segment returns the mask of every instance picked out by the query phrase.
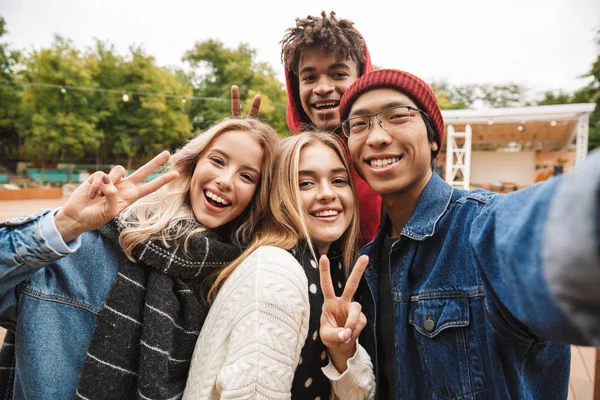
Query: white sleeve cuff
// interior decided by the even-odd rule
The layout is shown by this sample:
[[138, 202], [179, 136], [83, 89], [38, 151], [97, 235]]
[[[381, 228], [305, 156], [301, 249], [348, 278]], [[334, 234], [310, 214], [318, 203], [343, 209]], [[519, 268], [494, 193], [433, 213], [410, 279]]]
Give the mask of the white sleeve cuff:
[[374, 398], [375, 392], [375, 379], [373, 371], [373, 367], [369, 356], [365, 349], [357, 342], [357, 349], [355, 353], [347, 362], [347, 370], [340, 374], [333, 364], [330, 359], [328, 365], [322, 368], [323, 373], [331, 382], [334, 395], [340, 399], [369, 399]]
[[49, 247], [50, 247], [59, 254], [70, 254], [76, 251], [81, 246], [81, 240], [80, 236], [66, 244], [58, 231], [55, 224], [54, 217], [60, 208], [60, 207], [44, 215], [40, 220], [40, 227], [42, 235], [47, 242]]

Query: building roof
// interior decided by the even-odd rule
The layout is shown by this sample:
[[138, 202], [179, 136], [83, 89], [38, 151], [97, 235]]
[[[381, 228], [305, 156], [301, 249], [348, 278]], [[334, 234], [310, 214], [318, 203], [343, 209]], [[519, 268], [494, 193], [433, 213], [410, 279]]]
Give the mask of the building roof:
[[537, 106], [504, 108], [453, 110], [443, 110], [442, 113], [446, 127], [451, 124], [457, 132], [464, 131], [466, 124], [470, 124], [473, 132], [472, 137], [472, 142], [474, 149], [491, 150], [506, 146], [516, 144], [523, 149], [556, 149], [568, 147], [572, 144], [576, 135], [578, 122], [593, 112], [596, 104], [590, 103], [576, 104], [551, 105]]

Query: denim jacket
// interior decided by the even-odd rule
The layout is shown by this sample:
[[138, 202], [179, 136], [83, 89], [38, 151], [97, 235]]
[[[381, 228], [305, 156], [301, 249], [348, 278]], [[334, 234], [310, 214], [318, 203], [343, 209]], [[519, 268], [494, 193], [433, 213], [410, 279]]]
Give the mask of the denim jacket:
[[[583, 335], [583, 327], [575, 325], [550, 291], [542, 260], [545, 245], [550, 240], [543, 235], [557, 190], [569, 175], [593, 174], [595, 182], [600, 181], [600, 154], [596, 154], [587, 170], [579, 169], [562, 178], [557, 178], [505, 196], [480, 190], [470, 191], [454, 189], [434, 173], [422, 192], [410, 219], [393, 245], [389, 255], [390, 259], [394, 321], [395, 352], [396, 366], [396, 399], [567, 399], [570, 364], [570, 347], [562, 343], [591, 344]], [[370, 260], [356, 297], [362, 304], [368, 323], [361, 336], [361, 342], [377, 366], [376, 313], [380, 245], [391, 224], [386, 215], [376, 238], [361, 250]], [[598, 278], [600, 267], [597, 257], [591, 265], [594, 276]], [[597, 200], [586, 215], [593, 219], [594, 212], [599, 213]], [[598, 297], [598, 290], [591, 287], [587, 290]], [[598, 246], [599, 232], [594, 239]], [[596, 308], [596, 323], [600, 316]]]
[[46, 210], [32, 216], [0, 222], [0, 322], [3, 327], [16, 331], [16, 356], [14, 392], [13, 399], [73, 399], [89, 344], [100, 312], [117, 275], [119, 263], [126, 257], [121, 249], [95, 231], [88, 232], [66, 245], [54, 225], [53, 212]]

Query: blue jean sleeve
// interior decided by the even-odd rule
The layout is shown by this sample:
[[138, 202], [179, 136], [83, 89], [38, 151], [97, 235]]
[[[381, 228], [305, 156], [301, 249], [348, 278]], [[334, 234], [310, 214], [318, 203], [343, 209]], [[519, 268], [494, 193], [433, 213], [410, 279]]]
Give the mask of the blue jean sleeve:
[[[542, 253], [545, 246], [550, 244], [546, 235], [551, 207], [559, 192], [566, 190], [571, 191], [580, 196], [589, 189], [574, 186], [571, 179], [566, 180], [562, 177], [552, 179], [523, 190], [504, 195], [495, 196], [487, 205], [483, 206], [479, 215], [473, 222], [470, 238], [470, 242], [488, 294], [485, 301], [492, 302], [487, 310], [499, 314], [494, 316], [506, 322], [508, 327], [534, 338], [559, 342], [589, 345], [589, 340], [580, 327], [575, 324], [565, 308], [560, 306], [555, 293], [551, 290], [545, 270], [544, 260]], [[576, 168], [569, 175], [575, 177], [585, 172], [585, 168]], [[596, 166], [595, 176], [600, 173], [600, 166], [597, 161], [588, 160]], [[579, 283], [587, 285], [583, 278]]]
[[587, 160], [575, 171], [565, 176], [563, 182], [558, 188], [550, 207], [542, 252], [544, 278], [548, 283], [550, 291], [561, 309], [565, 312], [576, 327], [580, 329], [593, 346], [600, 347], [600, 150], [589, 156]]
[[8, 220], [0, 223], [0, 296], [12, 290], [20, 283], [29, 278], [42, 267], [72, 253], [78, 249], [82, 240], [78, 238], [66, 245], [54, 225], [53, 210], [45, 210], [31, 216]]

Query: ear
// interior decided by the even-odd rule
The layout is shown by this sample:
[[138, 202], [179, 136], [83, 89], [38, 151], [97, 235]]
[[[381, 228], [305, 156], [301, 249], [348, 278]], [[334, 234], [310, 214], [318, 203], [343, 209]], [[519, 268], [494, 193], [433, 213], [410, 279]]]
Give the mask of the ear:
[[434, 143], [431, 143], [431, 150], [433, 151], [437, 151], [438, 149], [438, 144], [436, 142], [432, 142]]

